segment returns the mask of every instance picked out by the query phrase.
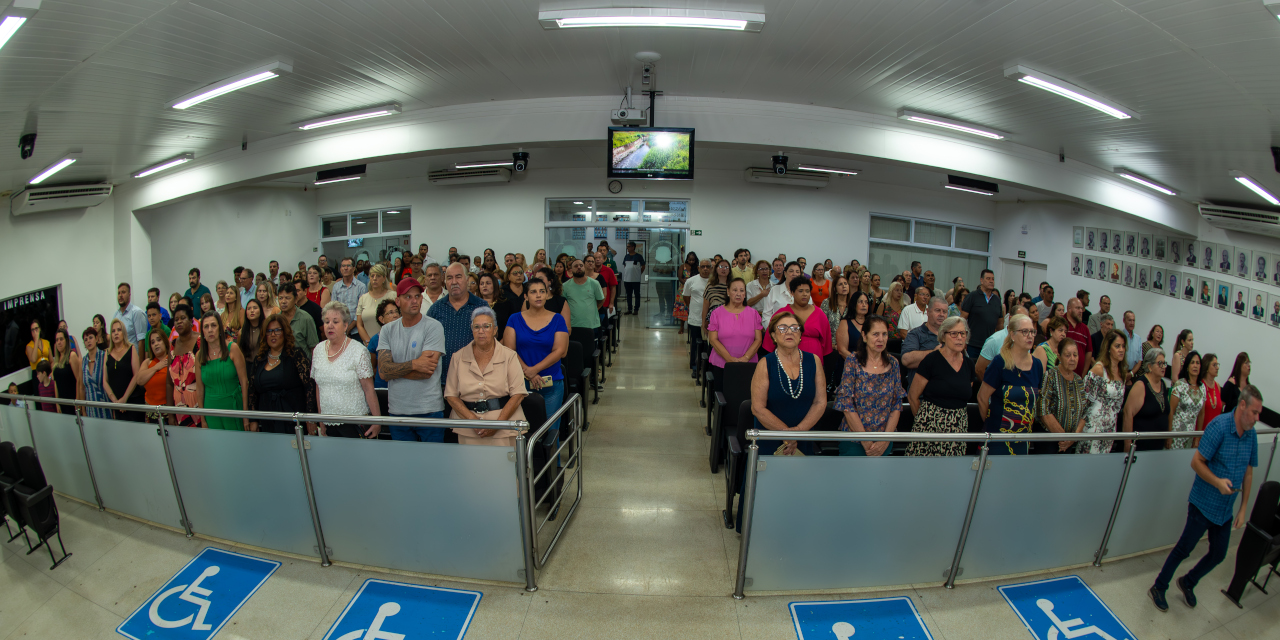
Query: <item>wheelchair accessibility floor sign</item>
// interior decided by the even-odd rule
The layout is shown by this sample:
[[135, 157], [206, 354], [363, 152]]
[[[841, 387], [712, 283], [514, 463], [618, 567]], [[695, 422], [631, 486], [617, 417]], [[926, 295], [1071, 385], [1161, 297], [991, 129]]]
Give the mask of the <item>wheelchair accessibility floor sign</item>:
[[1135, 640], [1133, 634], [1077, 575], [1059, 578], [997, 587], [1000, 592], [1033, 636], [1039, 640]]
[[209, 547], [205, 549], [187, 564], [117, 628], [118, 633], [134, 640], [206, 640], [213, 637], [279, 567], [281, 563]]
[[934, 640], [910, 598], [904, 597], [833, 601], [794, 602], [789, 605], [797, 637], [801, 640]]
[[463, 638], [483, 595], [479, 592], [367, 579], [325, 636], [323, 640], [417, 640], [421, 639], [452, 640]]

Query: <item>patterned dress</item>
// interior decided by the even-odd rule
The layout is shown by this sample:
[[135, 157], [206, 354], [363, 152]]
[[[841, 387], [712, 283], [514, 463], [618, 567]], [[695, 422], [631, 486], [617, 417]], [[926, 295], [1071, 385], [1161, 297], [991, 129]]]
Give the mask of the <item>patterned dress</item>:
[[[1085, 433], [1114, 433], [1116, 429], [1117, 417], [1122, 408], [1124, 400], [1124, 384], [1122, 380], [1111, 380], [1104, 376], [1099, 376], [1090, 371], [1085, 378], [1085, 397], [1089, 404], [1085, 417]], [[1109, 440], [1080, 441], [1076, 446], [1077, 453], [1109, 453], [1114, 442]]]
[[1048, 370], [1041, 387], [1040, 396], [1040, 419], [1043, 423], [1043, 416], [1052, 414], [1066, 433], [1072, 433], [1086, 412], [1085, 379], [1075, 375], [1071, 381], [1067, 381], [1056, 367]]
[[[1172, 431], [1195, 431], [1197, 420], [1206, 400], [1205, 385], [1199, 384], [1193, 389], [1186, 379], [1180, 379], [1173, 386], [1173, 395], [1178, 398], [1179, 402], [1172, 418]], [[1189, 437], [1173, 438], [1172, 448], [1177, 449], [1189, 448], [1193, 439]]]
[[[94, 357], [91, 362], [89, 357], [82, 358], [82, 382], [85, 396], [85, 400], [97, 402], [111, 402], [104, 391], [106, 369], [105, 360], [108, 356], [103, 350], [95, 350]], [[111, 411], [107, 409], [86, 407], [83, 412], [85, 416], [102, 419], [112, 419]]]
[[834, 296], [822, 301], [819, 307], [827, 317], [831, 328], [831, 339], [832, 347], [836, 348], [836, 339], [839, 323], [843, 318], [843, 311], [839, 310], [835, 313], [831, 310], [830, 305], [835, 303]]
[[[193, 351], [177, 356], [171, 356], [168, 372], [173, 384], [173, 399], [175, 407], [197, 407], [196, 394], [197, 381], [195, 371], [195, 356]], [[197, 426], [197, 420], [195, 416], [178, 414], [175, 416], [178, 426]]]
[[[886, 431], [888, 421], [894, 411], [900, 411], [905, 394], [901, 381], [900, 367], [897, 360], [886, 353], [884, 357], [889, 365], [884, 373], [873, 374], [864, 369], [855, 356], [847, 358], [835, 405], [836, 410], [856, 413], [865, 431], [870, 432]], [[852, 431], [847, 422], [842, 421], [840, 429], [844, 431]], [[883, 455], [888, 455], [893, 449], [892, 442]], [[863, 442], [853, 442], [854, 447], [862, 448]]]

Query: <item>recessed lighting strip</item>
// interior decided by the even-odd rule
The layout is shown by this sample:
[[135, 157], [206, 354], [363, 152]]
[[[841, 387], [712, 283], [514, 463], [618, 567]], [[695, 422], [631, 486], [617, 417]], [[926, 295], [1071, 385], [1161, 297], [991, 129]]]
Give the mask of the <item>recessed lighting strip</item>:
[[41, 4], [40, 0], [16, 0], [0, 13], [0, 49], [4, 46], [7, 42], [39, 9]]
[[133, 175], [134, 178], [142, 178], [186, 163], [191, 161], [195, 158], [193, 153], [186, 153], [147, 168]]
[[30, 180], [28, 184], [34, 185], [42, 182], [58, 172], [76, 162], [80, 158], [80, 154], [76, 153], [72, 153], [66, 155], [51, 165], [47, 167]]
[[507, 160], [477, 161], [457, 163], [454, 165], [456, 169], [479, 168], [501, 166], [512, 166], [514, 161], [509, 159]]
[[1016, 65], [1005, 69], [1005, 77], [1037, 87], [1095, 109], [1118, 119], [1139, 118], [1138, 113], [1088, 90], [1055, 77], [1021, 65]]
[[389, 104], [377, 107], [331, 115], [295, 124], [299, 130], [309, 130], [356, 121], [401, 113], [401, 106], [397, 104]]
[[1153, 190], [1172, 196], [1179, 195], [1176, 191], [1147, 177], [1122, 167], [1115, 167], [1114, 171], [1118, 176], [1139, 184]]
[[965, 122], [918, 112], [902, 109], [897, 117], [908, 121], [940, 127], [993, 139], [1000, 140], [1007, 138], [1009, 134], [1005, 132], [980, 126]]
[[805, 164], [799, 164], [796, 169], [803, 170], [828, 173], [851, 176], [858, 175], [859, 171], [855, 170], [843, 169], [831, 167]]
[[602, 27], [694, 28], [757, 32], [761, 30], [765, 21], [765, 15], [760, 13], [708, 10], [655, 8], [619, 8], [615, 9], [598, 9], [547, 11], [539, 12], [538, 19], [545, 29], [560, 29]]
[[314, 185], [318, 186], [323, 185], [336, 183], [361, 179], [362, 176], [347, 176], [349, 177], [331, 178], [333, 179], [322, 180], [314, 182]]
[[170, 104], [172, 108], [182, 110], [228, 93], [271, 79], [292, 71], [292, 66], [282, 61], [275, 61], [223, 80], [216, 82], [184, 95]]
[[1230, 172], [1232, 178], [1255, 193], [1273, 206], [1280, 206], [1280, 199], [1278, 199], [1258, 183], [1252, 178], [1243, 172], [1234, 170]]
[[996, 194], [993, 192], [977, 189], [967, 187], [963, 187], [949, 184], [945, 184], [943, 188], [988, 196], [992, 196]]

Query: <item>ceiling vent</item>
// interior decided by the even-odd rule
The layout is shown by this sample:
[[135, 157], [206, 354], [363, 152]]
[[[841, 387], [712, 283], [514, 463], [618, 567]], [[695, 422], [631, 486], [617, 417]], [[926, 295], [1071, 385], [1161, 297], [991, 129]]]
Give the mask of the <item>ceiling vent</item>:
[[510, 182], [512, 173], [509, 168], [501, 167], [480, 167], [474, 168], [435, 171], [428, 174], [428, 179], [432, 184], [445, 185], [455, 185], [485, 183]]
[[772, 167], [752, 167], [745, 170], [744, 175], [746, 181], [750, 183], [773, 184], [814, 188], [822, 188], [828, 186], [831, 174], [823, 172], [800, 170], [789, 170], [784, 174], [778, 174]]
[[10, 201], [12, 215], [17, 216], [54, 211], [92, 207], [101, 204], [112, 194], [113, 184], [91, 184], [89, 185], [67, 185], [28, 189], [14, 196]]
[[1201, 204], [1198, 208], [1201, 215], [1213, 226], [1224, 229], [1274, 237], [1280, 237], [1280, 214], [1271, 211]]

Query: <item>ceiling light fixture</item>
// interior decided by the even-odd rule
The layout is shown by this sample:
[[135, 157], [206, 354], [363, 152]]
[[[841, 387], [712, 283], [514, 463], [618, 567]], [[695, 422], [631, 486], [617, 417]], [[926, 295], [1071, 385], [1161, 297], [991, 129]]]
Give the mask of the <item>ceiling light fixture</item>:
[[66, 155], [51, 165], [42, 170], [39, 174], [28, 182], [33, 185], [38, 184], [70, 165], [76, 162], [80, 157], [80, 153], [71, 153]]
[[181, 155], [162, 162], [142, 170], [132, 176], [135, 178], [142, 178], [191, 161], [195, 158], [193, 153], [185, 153]]
[[464, 162], [455, 164], [455, 169], [480, 168], [487, 167], [504, 166], [509, 167], [513, 165], [513, 160], [508, 159], [506, 160], [484, 161]]
[[936, 126], [997, 140], [1005, 139], [1009, 134], [1005, 132], [947, 118], [901, 109], [897, 117], [908, 121]]
[[1264, 0], [1263, 3], [1266, 8], [1275, 16], [1280, 19], [1280, 0]]
[[843, 169], [816, 165], [800, 164], [797, 169], [802, 170], [819, 172], [850, 176], [858, 175], [859, 171], [855, 170]]
[[1179, 194], [1176, 191], [1145, 176], [1141, 175], [1123, 167], [1115, 167], [1113, 171], [1121, 177], [1170, 196], [1175, 196]]
[[996, 193], [979, 189], [957, 186], [948, 184], [943, 187], [949, 189], [982, 195], [992, 196]]
[[314, 185], [318, 186], [323, 185], [336, 183], [361, 179], [363, 176], [350, 176], [348, 177], [335, 178], [315, 181]]
[[295, 124], [299, 130], [309, 130], [361, 120], [378, 117], [397, 114], [401, 112], [401, 106], [395, 103], [377, 107], [331, 115]]
[[7, 42], [27, 20], [35, 15], [41, 4], [40, 0], [14, 0], [14, 2], [0, 14], [3, 19], [0, 22], [0, 49], [4, 46]]
[[1243, 172], [1232, 170], [1229, 175], [1235, 180], [1249, 189], [1272, 205], [1275, 206], [1280, 206], [1280, 199], [1278, 199], [1264, 188], [1252, 178]]
[[258, 83], [278, 77], [284, 73], [289, 73], [293, 70], [290, 64], [277, 60], [223, 80], [205, 86], [182, 96], [170, 104], [172, 108], [182, 110], [211, 99]]
[[621, 8], [617, 9], [599, 9], [548, 11], [539, 11], [538, 18], [544, 29], [557, 29], [599, 27], [622, 27], [697, 28], [757, 32], [761, 30], [765, 21], [765, 14], [729, 11], [657, 8]]
[[1052, 76], [1021, 65], [1015, 65], [1004, 70], [1005, 77], [1037, 87], [1088, 106], [1118, 119], [1139, 118], [1137, 113], [1086, 89]]

